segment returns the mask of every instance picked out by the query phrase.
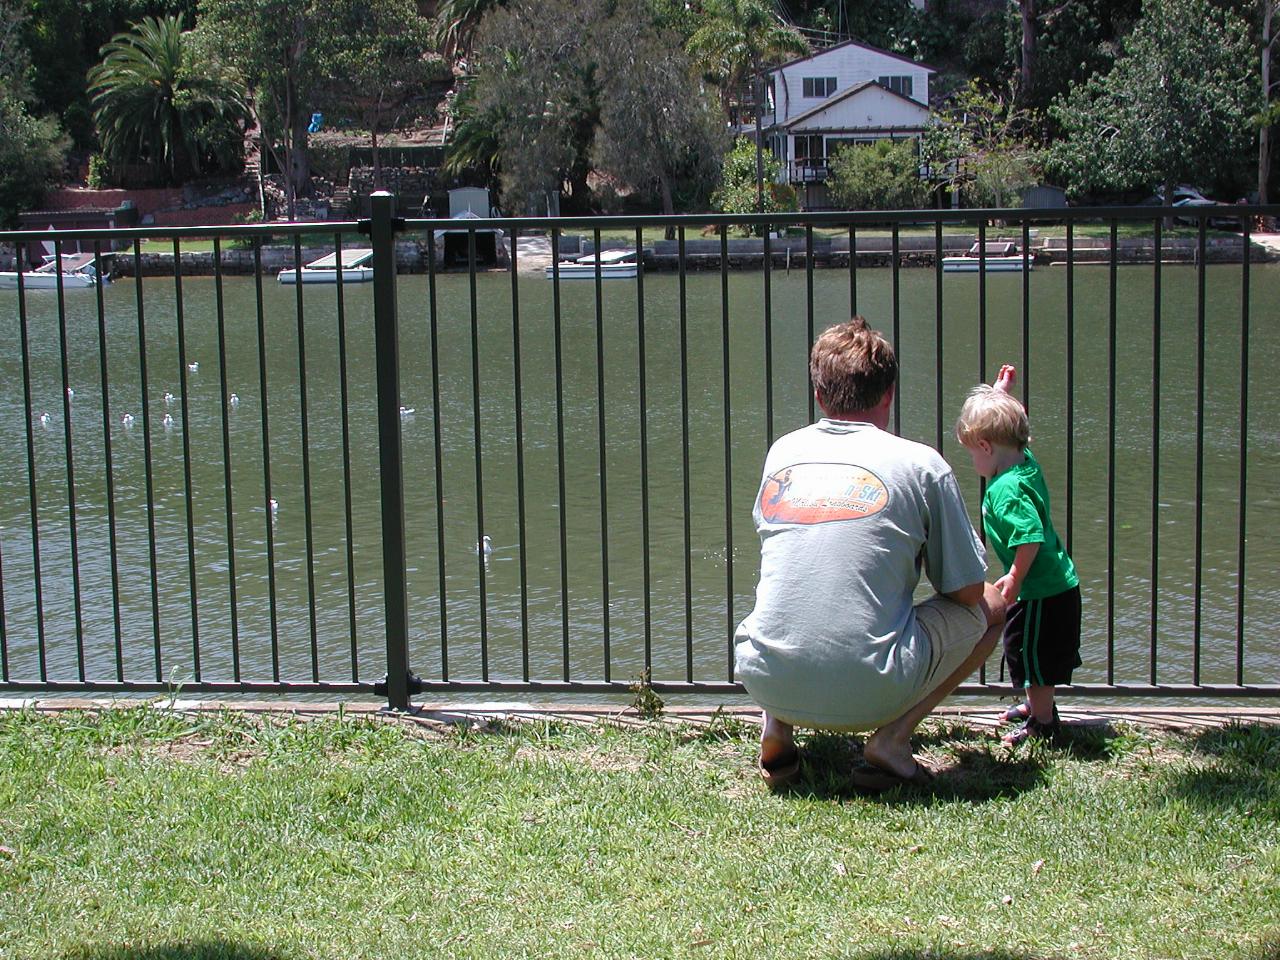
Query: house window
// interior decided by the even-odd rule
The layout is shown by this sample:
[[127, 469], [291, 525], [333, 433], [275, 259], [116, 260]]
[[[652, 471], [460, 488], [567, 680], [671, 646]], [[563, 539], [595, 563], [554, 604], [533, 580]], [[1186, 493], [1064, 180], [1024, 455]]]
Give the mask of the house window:
[[825, 99], [833, 95], [836, 90], [836, 77], [804, 77], [802, 83], [804, 98], [816, 98]]
[[797, 161], [802, 161], [808, 164], [821, 164], [825, 161], [824, 138], [819, 135], [797, 135], [795, 139], [795, 157]]
[[878, 83], [882, 86], [896, 93], [909, 98], [913, 96], [913, 78], [908, 75], [904, 76], [879, 76]]

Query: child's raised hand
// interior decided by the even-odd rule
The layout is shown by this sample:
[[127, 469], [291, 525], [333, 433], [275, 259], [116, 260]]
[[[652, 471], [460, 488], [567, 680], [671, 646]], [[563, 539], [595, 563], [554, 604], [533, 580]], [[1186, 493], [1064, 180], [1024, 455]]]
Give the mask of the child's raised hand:
[[993, 384], [993, 389], [1006, 393], [1011, 393], [1016, 377], [1016, 368], [1010, 364], [1003, 364]]

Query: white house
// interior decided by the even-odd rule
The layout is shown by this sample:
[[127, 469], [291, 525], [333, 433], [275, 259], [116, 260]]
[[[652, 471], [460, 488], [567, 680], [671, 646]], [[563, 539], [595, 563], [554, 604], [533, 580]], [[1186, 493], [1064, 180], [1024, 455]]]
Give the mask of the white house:
[[870, 143], [883, 139], [920, 138], [928, 118], [929, 80], [935, 69], [902, 56], [850, 40], [771, 69], [766, 76], [767, 109], [763, 121], [767, 146], [782, 163], [781, 180], [797, 186], [804, 210], [827, 206], [825, 182], [828, 170], [827, 161], [837, 147], [855, 143]]

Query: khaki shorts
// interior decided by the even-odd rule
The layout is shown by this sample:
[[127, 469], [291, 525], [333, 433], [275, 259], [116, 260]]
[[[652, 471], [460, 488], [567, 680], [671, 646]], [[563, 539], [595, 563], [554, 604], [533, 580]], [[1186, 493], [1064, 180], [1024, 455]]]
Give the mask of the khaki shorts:
[[939, 595], [935, 595], [915, 607], [918, 628], [928, 639], [930, 647], [930, 667], [922, 688], [924, 695], [936, 689], [941, 682], [952, 674], [971, 655], [987, 628], [985, 616], [977, 605], [967, 606]]

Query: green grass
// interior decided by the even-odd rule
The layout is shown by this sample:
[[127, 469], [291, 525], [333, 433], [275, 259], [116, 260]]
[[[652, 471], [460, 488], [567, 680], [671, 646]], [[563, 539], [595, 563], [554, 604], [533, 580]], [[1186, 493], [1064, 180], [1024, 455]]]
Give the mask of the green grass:
[[143, 960], [440, 957], [846, 957], [861, 960], [1234, 957], [1274, 960], [1280, 948], [1280, 729], [1242, 726], [1190, 737], [1129, 729], [1077, 731], [1065, 745], [1009, 750], [986, 734], [934, 720], [917, 747], [949, 768], [930, 793], [900, 790], [870, 799], [852, 791], [846, 771], [858, 759], [856, 738], [817, 734], [802, 742], [810, 758], [800, 790], [769, 796], [753, 777], [753, 728], [730, 718], [706, 728], [652, 724], [640, 730], [536, 723], [439, 730], [343, 715], [315, 721], [221, 715], [191, 717], [137, 708], [56, 716], [17, 712], [0, 715], [0, 957]]

